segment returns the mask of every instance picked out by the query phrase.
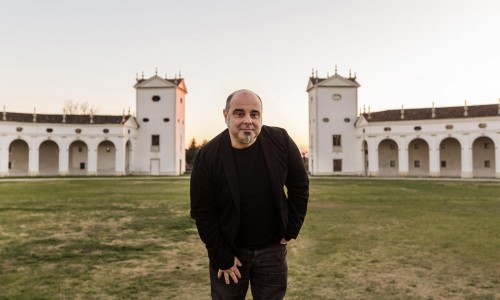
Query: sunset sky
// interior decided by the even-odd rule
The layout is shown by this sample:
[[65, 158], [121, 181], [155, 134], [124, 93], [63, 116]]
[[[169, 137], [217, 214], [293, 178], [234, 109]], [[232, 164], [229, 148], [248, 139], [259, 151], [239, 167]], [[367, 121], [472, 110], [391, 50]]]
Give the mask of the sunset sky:
[[404, 107], [409, 108], [437, 106], [459, 106], [467, 100], [468, 105], [498, 103], [500, 96], [500, 0], [465, 1], [461, 0], [403, 1], [399, 0], [361, 1], [314, 0], [308, 1], [246, 1], [214, 0], [210, 1], [48, 0], [0, 1], [0, 104], [12, 112], [32, 112], [35, 106], [38, 113], [61, 113], [66, 100], [86, 102], [97, 108], [99, 114], [122, 114], [123, 109], [135, 111], [135, 91], [133, 87], [137, 73], [152, 77], [157, 67], [159, 75], [173, 77], [181, 71], [188, 89], [186, 123], [186, 141], [210, 139], [224, 128], [222, 110], [226, 95], [239, 88], [253, 89], [264, 101], [264, 124], [285, 127], [300, 147], [307, 146], [308, 126], [306, 85], [312, 69], [316, 69], [320, 78], [332, 73], [336, 64], [340, 75], [348, 76], [350, 69], [358, 75], [360, 107], [369, 106], [374, 111]]

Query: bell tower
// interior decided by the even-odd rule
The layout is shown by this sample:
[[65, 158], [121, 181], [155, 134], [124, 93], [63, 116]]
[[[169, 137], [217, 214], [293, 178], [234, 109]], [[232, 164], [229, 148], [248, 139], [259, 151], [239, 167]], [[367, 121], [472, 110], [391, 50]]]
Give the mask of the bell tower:
[[182, 175], [185, 171], [185, 98], [187, 91], [184, 80], [180, 75], [172, 79], [160, 77], [156, 74], [145, 80], [143, 75], [134, 86], [136, 90], [136, 103], [138, 130], [137, 139], [133, 148], [135, 152], [136, 174], [160, 175]]
[[356, 75], [352, 76], [350, 71], [348, 77], [344, 77], [338, 74], [336, 68], [333, 76], [328, 75], [322, 78], [313, 70], [307, 86], [309, 109], [309, 172], [314, 175], [327, 175], [342, 174], [357, 175], [359, 168], [356, 154], [351, 152], [356, 148], [357, 142], [355, 124], [357, 118], [358, 102], [358, 91], [359, 85], [356, 79]]

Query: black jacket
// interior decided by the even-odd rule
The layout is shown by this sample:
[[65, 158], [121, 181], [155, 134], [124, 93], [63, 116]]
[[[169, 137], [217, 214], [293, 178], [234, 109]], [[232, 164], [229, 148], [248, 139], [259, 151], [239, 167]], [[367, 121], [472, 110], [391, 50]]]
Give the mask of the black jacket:
[[[195, 220], [200, 237], [206, 246], [210, 260], [220, 269], [228, 269], [233, 265], [236, 254], [234, 244], [240, 220], [240, 196], [229, 133], [227, 129], [203, 146], [194, 158], [190, 189], [191, 201], [191, 217]], [[280, 226], [280, 231], [283, 237], [288, 240], [297, 237], [304, 220], [307, 208], [309, 189], [308, 179], [300, 153], [296, 145], [283, 128], [263, 126], [258, 137], [264, 155], [272, 186], [274, 199], [276, 200], [281, 219]]]

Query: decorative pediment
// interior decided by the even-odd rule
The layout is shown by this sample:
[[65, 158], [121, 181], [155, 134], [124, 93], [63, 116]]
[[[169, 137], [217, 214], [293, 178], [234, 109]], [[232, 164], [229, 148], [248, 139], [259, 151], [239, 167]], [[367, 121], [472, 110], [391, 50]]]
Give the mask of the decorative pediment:
[[129, 117], [123, 125], [124, 127], [137, 128], [139, 127], [135, 117], [131, 116], [132, 117]]
[[331, 77], [325, 79], [318, 83], [317, 86], [322, 87], [357, 87], [361, 86], [354, 80], [356, 79], [351, 79], [345, 78], [337, 74], [336, 74]]
[[307, 91], [310, 91], [312, 88], [317, 87], [354, 87], [356, 88], [360, 86], [357, 82], [355, 78], [346, 78], [341, 76], [337, 74], [333, 75], [333, 76], [326, 78], [310, 77], [307, 88]]
[[137, 89], [140, 88], [161, 88], [176, 87], [176, 85], [175, 84], [156, 75], [146, 80], [139, 80], [137, 84], [133, 86]]
[[355, 123], [355, 127], [358, 128], [363, 126], [368, 125], [368, 121], [367, 120], [364, 116], [364, 115], [361, 114], [357, 119]]

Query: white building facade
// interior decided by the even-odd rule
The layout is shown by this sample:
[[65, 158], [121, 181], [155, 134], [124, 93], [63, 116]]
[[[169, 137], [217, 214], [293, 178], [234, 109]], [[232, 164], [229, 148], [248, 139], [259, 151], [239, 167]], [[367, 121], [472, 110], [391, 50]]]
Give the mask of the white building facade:
[[427, 177], [496, 178], [500, 178], [500, 104], [448, 107], [435, 108], [405, 109], [358, 113], [357, 82], [355, 77], [343, 77], [336, 73], [323, 79], [313, 75], [309, 79], [307, 90], [309, 98], [309, 172], [313, 175], [346, 175], [396, 177], [402, 176]]
[[137, 117], [129, 115], [70, 115], [11, 113], [4, 110], [0, 116], [0, 176], [81, 176], [112, 175], [177, 175], [185, 173], [185, 98], [187, 91], [183, 78], [167, 79], [156, 75], [148, 79], [138, 79], [135, 86]]

